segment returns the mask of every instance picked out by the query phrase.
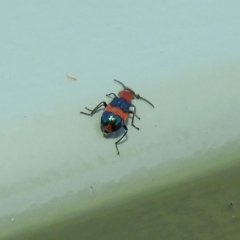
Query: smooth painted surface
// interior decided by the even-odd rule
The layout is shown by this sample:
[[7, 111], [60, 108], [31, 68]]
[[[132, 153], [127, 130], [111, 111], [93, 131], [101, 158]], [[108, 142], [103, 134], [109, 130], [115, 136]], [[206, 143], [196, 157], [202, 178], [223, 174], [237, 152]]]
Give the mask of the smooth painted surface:
[[[240, 133], [239, 124], [240, 120], [239, 103], [240, 74], [239, 65], [240, 18], [239, 14], [240, 6], [238, 1], [200, 1], [196, 2], [184, 1], [169, 2], [163, 1], [135, 1], [123, 3], [116, 1], [95, 1], [81, 2], [73, 1], [30, 2], [22, 1], [17, 4], [12, 1], [2, 1], [0, 20], [1, 31], [0, 36], [1, 64], [0, 86], [1, 116], [0, 143], [0, 216], [3, 228], [14, 226], [15, 217], [32, 210], [35, 214], [38, 209], [56, 198], [60, 201], [71, 192], [73, 193], [68, 201], [75, 201], [75, 195], [80, 191], [85, 192], [84, 199], [90, 198], [92, 189], [99, 192], [107, 184], [119, 181], [143, 169], [150, 169], [159, 164], [166, 164], [168, 170], [196, 152], [219, 147], [230, 141], [239, 139]], [[104, 94], [121, 91], [121, 87], [112, 81], [115, 77], [155, 104], [155, 110], [140, 100], [134, 100], [140, 120], [135, 122], [140, 128], [140, 132], [129, 126], [128, 140], [119, 146], [121, 155], [117, 156], [114, 146], [115, 138], [104, 140], [99, 128], [100, 112], [91, 118], [78, 114], [86, 106], [93, 107], [101, 101], [110, 101]], [[65, 74], [73, 74], [78, 80], [68, 79]], [[39, 222], [47, 221], [39, 217]], [[128, 183], [124, 191], [128, 192]], [[107, 195], [102, 201], [108, 201]]]

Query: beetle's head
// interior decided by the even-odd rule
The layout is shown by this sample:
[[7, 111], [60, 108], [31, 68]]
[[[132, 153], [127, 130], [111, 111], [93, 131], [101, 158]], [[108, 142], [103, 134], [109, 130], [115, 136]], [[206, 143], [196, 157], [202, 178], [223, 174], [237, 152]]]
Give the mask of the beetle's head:
[[104, 135], [105, 136], [109, 136], [111, 133], [116, 131], [120, 129], [123, 125], [123, 121], [120, 116], [116, 115], [111, 112], [104, 111], [101, 118], [101, 129]]

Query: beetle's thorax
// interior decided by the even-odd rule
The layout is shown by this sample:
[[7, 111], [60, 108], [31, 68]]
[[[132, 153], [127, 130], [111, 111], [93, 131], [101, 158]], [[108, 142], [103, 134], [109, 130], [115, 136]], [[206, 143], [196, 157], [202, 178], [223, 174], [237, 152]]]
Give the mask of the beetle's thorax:
[[119, 97], [127, 101], [128, 102], [130, 102], [133, 98], [133, 93], [130, 91], [126, 89], [123, 90], [118, 93], [118, 95]]

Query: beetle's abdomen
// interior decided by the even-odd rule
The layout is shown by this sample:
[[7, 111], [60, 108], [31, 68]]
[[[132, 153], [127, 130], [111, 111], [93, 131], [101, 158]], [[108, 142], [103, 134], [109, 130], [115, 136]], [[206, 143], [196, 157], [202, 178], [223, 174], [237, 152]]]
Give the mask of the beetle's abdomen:
[[123, 120], [124, 121], [126, 121], [128, 117], [129, 113], [130, 103], [121, 98], [115, 97], [107, 106], [105, 109], [105, 111], [111, 112], [115, 114], [116, 115], [120, 116]]

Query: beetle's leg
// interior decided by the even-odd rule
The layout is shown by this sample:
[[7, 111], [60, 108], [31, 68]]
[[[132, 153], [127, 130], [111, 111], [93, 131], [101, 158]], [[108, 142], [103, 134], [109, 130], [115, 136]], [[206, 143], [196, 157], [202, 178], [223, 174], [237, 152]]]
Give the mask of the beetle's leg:
[[110, 93], [105, 95], [109, 97], [112, 95], [115, 97], [116, 97], [118, 96], [114, 93]]
[[117, 151], [117, 155], [119, 155], [120, 154], [118, 148], [117, 144], [125, 137], [128, 131], [128, 129], [124, 123], [123, 127], [126, 131], [125, 132], [120, 139], [115, 142], [115, 144]]
[[114, 79], [114, 81], [115, 81], [122, 85], [125, 90], [127, 88], [123, 83], [118, 80]]
[[80, 111], [82, 112], [79, 113], [91, 116], [95, 113], [96, 113], [96, 112], [100, 107], [104, 106], [106, 109], [107, 103], [104, 101], [100, 102], [93, 110], [91, 110], [87, 108], [84, 108], [87, 110], [92, 112], [88, 113]]
[[129, 105], [134, 108], [134, 114], [140, 121], [140, 117], [138, 117], [136, 113], [136, 109], [135, 105], [131, 105], [133, 104]]
[[138, 130], [140, 129], [134, 125], [134, 116], [136, 116], [134, 112], [133, 111], [129, 111], [129, 113], [133, 114], [132, 121], [131, 120], [131, 125]]
[[86, 107], [84, 108], [89, 111], [93, 111], [93, 110]]

